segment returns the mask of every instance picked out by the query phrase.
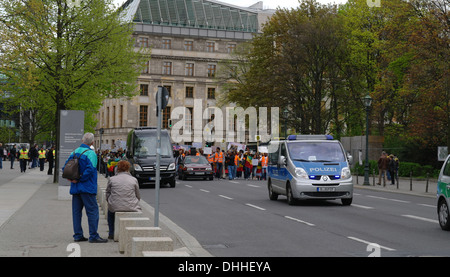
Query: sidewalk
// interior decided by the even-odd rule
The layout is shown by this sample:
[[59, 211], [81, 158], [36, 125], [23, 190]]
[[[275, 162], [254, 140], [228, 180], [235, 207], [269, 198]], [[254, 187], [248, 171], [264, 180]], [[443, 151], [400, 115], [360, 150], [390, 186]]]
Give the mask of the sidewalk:
[[436, 198], [437, 190], [437, 179], [428, 179], [428, 189], [427, 186], [427, 180], [423, 179], [399, 177], [399, 183], [391, 186], [391, 181], [387, 180], [386, 186], [381, 185], [377, 185], [378, 181], [378, 176], [375, 176], [375, 181], [372, 175], [369, 178], [370, 186], [363, 185], [364, 180], [364, 176], [359, 176], [353, 175], [353, 183], [356, 188], [368, 189], [382, 191], [386, 191], [400, 193]]
[[[118, 242], [110, 240], [106, 243], [91, 243], [87, 241], [74, 244], [72, 223], [71, 200], [58, 200], [58, 184], [52, 183], [53, 177], [37, 170], [31, 170], [5, 184], [0, 184], [0, 257], [69, 257], [79, 245], [79, 257], [125, 257], [119, 251]], [[174, 249], [183, 249], [195, 257], [204, 257], [211, 256], [193, 237], [160, 213], [159, 224], [164, 234], [174, 239]], [[108, 226], [106, 218], [100, 207], [100, 217], [98, 231], [101, 237], [108, 238]], [[153, 222], [153, 208], [141, 200], [141, 205], [144, 215]], [[86, 214], [83, 210], [82, 225], [86, 238], [89, 234]], [[98, 180], [99, 186], [106, 187], [107, 179], [99, 174]]]

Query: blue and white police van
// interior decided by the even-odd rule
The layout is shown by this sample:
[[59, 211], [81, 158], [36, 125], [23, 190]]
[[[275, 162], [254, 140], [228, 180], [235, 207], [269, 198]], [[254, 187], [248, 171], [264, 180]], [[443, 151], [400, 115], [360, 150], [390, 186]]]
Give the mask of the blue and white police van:
[[353, 197], [353, 185], [350, 167], [353, 158], [349, 155], [347, 156], [341, 143], [337, 140], [333, 140], [332, 136], [328, 135], [291, 135], [285, 140], [275, 141], [270, 141], [268, 148], [269, 155], [268, 168], [268, 184], [269, 198], [272, 200], [277, 200], [279, 195], [285, 195], [289, 205], [293, 205], [297, 200], [320, 199], [324, 200], [341, 199], [343, 205], [351, 205]]

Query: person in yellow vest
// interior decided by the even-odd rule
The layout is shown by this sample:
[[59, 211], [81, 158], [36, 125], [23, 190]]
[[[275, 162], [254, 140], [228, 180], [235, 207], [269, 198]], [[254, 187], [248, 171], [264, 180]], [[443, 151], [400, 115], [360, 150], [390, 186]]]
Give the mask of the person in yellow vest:
[[222, 151], [221, 152], [219, 147], [218, 146], [215, 154], [214, 159], [216, 166], [216, 178], [220, 179], [221, 178], [222, 178], [223, 165], [224, 159], [224, 155]]
[[29, 159], [29, 150], [27, 149], [26, 148], [25, 144], [19, 152], [19, 160], [21, 171], [22, 172], [24, 173], [25, 172], [27, 167], [27, 163]]
[[44, 167], [46, 156], [46, 152], [42, 146], [38, 152], [39, 163], [40, 167], [40, 171], [44, 171]]
[[262, 174], [262, 179], [266, 180], [267, 176], [268, 160], [267, 152], [266, 154], [265, 152], [261, 158]]

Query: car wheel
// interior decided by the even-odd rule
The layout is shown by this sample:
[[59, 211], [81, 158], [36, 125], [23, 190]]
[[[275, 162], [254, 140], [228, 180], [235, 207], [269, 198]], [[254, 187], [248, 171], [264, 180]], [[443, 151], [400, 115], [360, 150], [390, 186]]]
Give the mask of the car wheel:
[[289, 183], [288, 185], [287, 183], [286, 189], [287, 203], [290, 205], [294, 205], [295, 203], [296, 202], [294, 197], [293, 196], [292, 190]]
[[174, 188], [176, 186], [176, 182], [174, 177], [173, 179], [168, 182], [169, 186], [172, 188]]
[[344, 206], [348, 206], [352, 204], [352, 199], [354, 198], [344, 198], [346, 199], [341, 199], [341, 201]]
[[439, 204], [438, 211], [439, 223], [442, 229], [447, 231], [450, 230], [449, 210], [447, 203], [444, 199], [440, 199]]
[[270, 178], [268, 181], [268, 185], [269, 199], [272, 200], [277, 200], [278, 198], [278, 194], [273, 191], [273, 187], [272, 186]]

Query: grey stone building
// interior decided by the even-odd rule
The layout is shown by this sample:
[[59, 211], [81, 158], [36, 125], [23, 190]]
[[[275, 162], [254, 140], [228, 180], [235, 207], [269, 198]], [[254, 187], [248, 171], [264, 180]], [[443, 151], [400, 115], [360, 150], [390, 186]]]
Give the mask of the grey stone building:
[[[275, 10], [263, 10], [263, 3], [259, 2], [249, 7], [239, 7], [212, 0], [129, 0], [123, 5], [124, 11], [124, 18], [135, 22], [135, 30], [133, 36], [137, 50], [141, 47], [151, 49], [151, 56], [137, 81], [139, 90], [138, 95], [130, 99], [108, 99], [103, 102], [103, 106], [97, 115], [98, 123], [96, 127], [96, 145], [97, 149], [102, 143], [102, 149], [115, 146], [120, 141], [126, 141], [127, 135], [132, 128], [138, 127], [157, 126], [155, 95], [159, 86], [164, 86], [169, 90], [170, 98], [167, 108], [163, 112], [162, 128], [168, 128], [171, 112], [177, 107], [186, 107], [190, 114], [185, 117], [187, 129], [192, 128], [192, 115], [194, 107], [194, 102], [201, 105], [203, 109], [216, 106], [216, 97], [220, 92], [220, 88], [214, 80], [219, 61], [228, 59], [238, 44], [252, 39], [254, 35], [260, 31], [261, 25]], [[99, 129], [104, 129], [100, 140]], [[181, 142], [181, 144], [190, 144], [190, 142]]]

